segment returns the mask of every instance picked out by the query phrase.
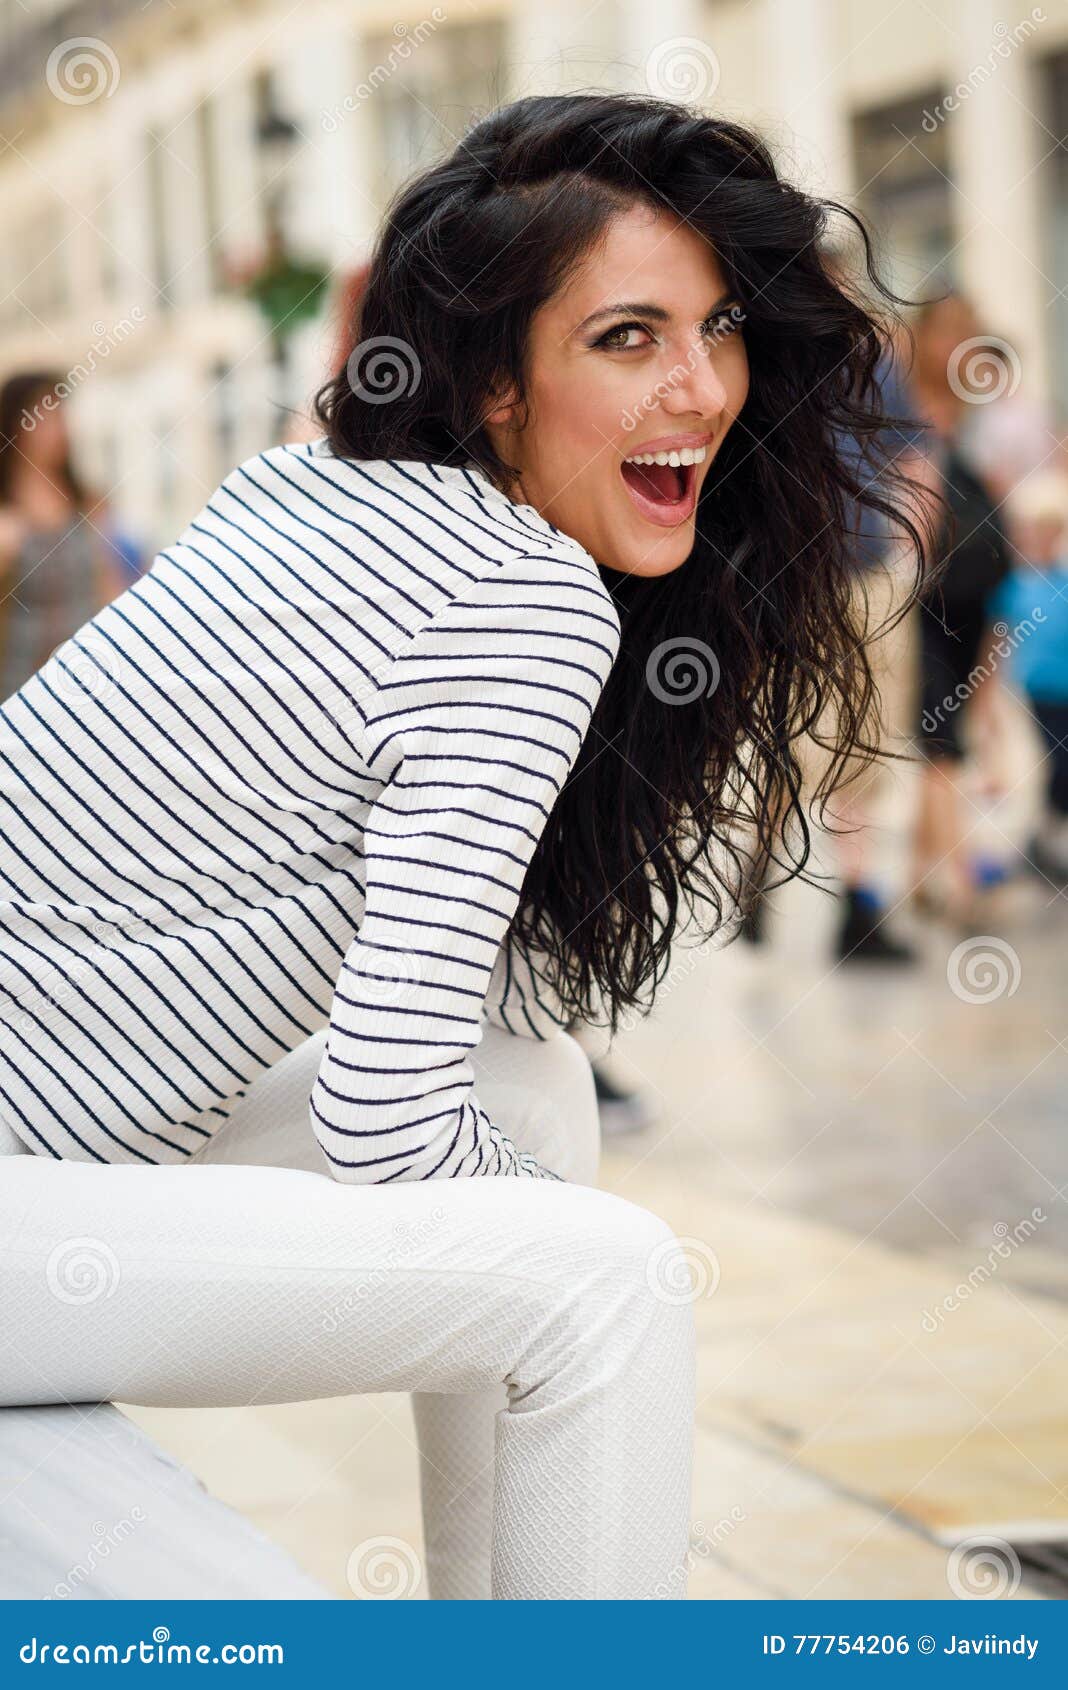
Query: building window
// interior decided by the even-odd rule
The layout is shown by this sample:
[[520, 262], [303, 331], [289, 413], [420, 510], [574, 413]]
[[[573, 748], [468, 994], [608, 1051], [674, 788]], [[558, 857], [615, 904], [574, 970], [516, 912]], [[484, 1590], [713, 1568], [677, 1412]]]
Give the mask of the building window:
[[952, 279], [952, 252], [955, 240], [949, 160], [944, 123], [925, 130], [924, 114], [933, 111], [942, 95], [936, 88], [924, 95], [866, 111], [853, 116], [852, 135], [856, 182], [855, 205], [873, 226], [883, 273], [895, 291], [911, 298], [941, 291]]
[[215, 102], [210, 98], [204, 98], [195, 108], [197, 173], [202, 200], [202, 225], [207, 248], [210, 284], [214, 291], [222, 286], [224, 278], [223, 256], [219, 240], [221, 221], [219, 201], [218, 159]]
[[[1051, 143], [1042, 172], [1044, 250], [1040, 265], [1059, 291], [1068, 286], [1068, 153], [1064, 150], [1068, 144], [1068, 53], [1060, 53], [1045, 63], [1040, 91], [1044, 98], [1043, 120], [1058, 142], [1054, 147]], [[1049, 308], [1049, 354], [1051, 374], [1049, 389], [1061, 426], [1068, 422], [1068, 405], [1064, 397], [1068, 390], [1068, 301], [1061, 290], [1051, 300]]]
[[439, 28], [415, 25], [403, 36], [393, 32], [366, 36], [357, 54], [359, 88], [373, 91], [367, 106], [372, 118], [376, 159], [376, 179], [381, 205], [407, 176], [453, 149], [471, 123], [506, 97], [505, 32], [502, 20], [488, 20], [477, 24]]
[[145, 154], [144, 163], [147, 179], [149, 243], [153, 276], [157, 290], [156, 303], [161, 310], [170, 309], [173, 303], [169, 290], [170, 279], [166, 222], [165, 183], [163, 166], [164, 156], [160, 135], [150, 128], [144, 135]]

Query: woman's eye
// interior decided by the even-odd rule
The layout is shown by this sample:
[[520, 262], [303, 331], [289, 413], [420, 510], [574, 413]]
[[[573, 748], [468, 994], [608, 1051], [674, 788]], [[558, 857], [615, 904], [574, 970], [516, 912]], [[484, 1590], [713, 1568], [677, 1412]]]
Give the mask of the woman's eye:
[[643, 325], [636, 323], [625, 323], [608, 330], [596, 343], [600, 347], [612, 350], [628, 350], [633, 349], [645, 343], [627, 337], [638, 335], [648, 336], [648, 332]]
[[730, 307], [705, 320], [701, 327], [705, 334], [716, 340], [727, 338], [742, 327], [743, 318], [737, 307]]

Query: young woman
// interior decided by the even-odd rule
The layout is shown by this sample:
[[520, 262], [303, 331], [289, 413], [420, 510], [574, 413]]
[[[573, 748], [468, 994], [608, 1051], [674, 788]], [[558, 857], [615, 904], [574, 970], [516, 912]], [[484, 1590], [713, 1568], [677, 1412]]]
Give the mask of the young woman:
[[60, 376], [30, 369], [10, 376], [0, 387], [0, 702], [8, 697], [45, 662], [55, 648], [140, 573], [134, 543], [113, 524], [103, 500], [89, 493], [74, 467], [63, 401], [57, 398]]
[[[759, 851], [775, 851], [773, 818], [796, 817], [808, 852], [795, 745], [834, 701], [836, 765], [864, 739], [873, 689], [853, 623], [846, 500], [898, 515], [889, 493], [834, 449], [841, 430], [874, 441], [883, 427], [872, 382], [884, 332], [825, 272], [818, 251], [827, 209], [779, 179], [763, 143], [745, 130], [654, 99], [570, 96], [524, 99], [492, 115], [396, 199], [382, 230], [346, 365], [315, 399], [321, 437], [274, 447], [236, 468], [152, 570], [54, 656], [0, 717], [6, 840], [0, 938], [4, 990], [0, 1107], [14, 1153], [4, 1171], [6, 1402], [247, 1403], [396, 1388], [416, 1392], [432, 1596], [637, 1598], [685, 1592], [694, 1371], [692, 1311], [669, 1267], [679, 1242], [646, 1210], [595, 1189], [595, 1108], [588, 1063], [562, 1028], [648, 1000], [684, 906], [706, 892], [719, 919], [740, 890], [754, 827]], [[109, 1293], [86, 1306], [65, 1293], [63, 1246], [74, 1238]]]

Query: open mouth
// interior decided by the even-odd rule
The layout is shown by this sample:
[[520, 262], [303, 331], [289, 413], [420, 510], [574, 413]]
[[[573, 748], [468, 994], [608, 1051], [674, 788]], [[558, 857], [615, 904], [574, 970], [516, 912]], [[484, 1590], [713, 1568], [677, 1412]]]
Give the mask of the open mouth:
[[660, 526], [675, 526], [684, 521], [693, 513], [696, 500], [697, 467], [707, 456], [704, 446], [679, 451], [636, 454], [624, 460], [621, 466], [621, 476], [632, 501], [644, 519]]

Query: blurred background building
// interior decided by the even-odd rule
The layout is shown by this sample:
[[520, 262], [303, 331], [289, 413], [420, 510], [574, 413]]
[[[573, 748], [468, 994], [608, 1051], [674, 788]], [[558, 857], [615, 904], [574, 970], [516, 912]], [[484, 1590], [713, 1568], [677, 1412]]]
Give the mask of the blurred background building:
[[1068, 0], [1052, 0], [1008, 22], [988, 0], [926, 0], [881, 10], [865, 0], [675, 0], [666, 5], [473, 0], [432, 6], [356, 0], [242, 0], [222, 6], [207, 0], [1, 0], [0, 191], [0, 371], [44, 364], [71, 371], [70, 421], [84, 466], [151, 550], [179, 529], [230, 466], [280, 434], [285, 406], [303, 406], [332, 352], [330, 305], [367, 246], [388, 195], [412, 169], [451, 145], [486, 108], [523, 92], [591, 86], [642, 89], [701, 103], [759, 127], [796, 180], [871, 213], [895, 284], [915, 294], [949, 277], [968, 291], [988, 324], [1016, 347], [1038, 400], [1059, 400], [1068, 379], [1068, 296], [1051, 278], [1064, 274], [1068, 232]]

